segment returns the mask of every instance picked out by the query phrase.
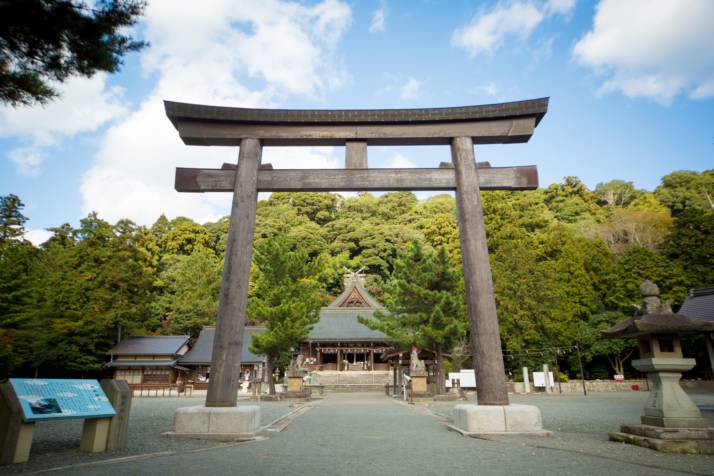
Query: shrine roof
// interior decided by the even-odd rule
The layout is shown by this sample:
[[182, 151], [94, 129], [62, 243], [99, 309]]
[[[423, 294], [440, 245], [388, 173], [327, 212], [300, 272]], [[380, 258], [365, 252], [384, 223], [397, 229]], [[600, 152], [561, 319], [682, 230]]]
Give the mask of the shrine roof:
[[692, 289], [679, 310], [678, 314], [697, 319], [714, 322], [714, 288], [702, 288], [700, 289]]
[[177, 354], [182, 347], [189, 342], [189, 336], [184, 335], [178, 336], [141, 336], [127, 337], [112, 348], [106, 353], [112, 355], [172, 355]]
[[358, 317], [362, 316], [367, 319], [374, 319], [373, 315], [375, 309], [365, 308], [343, 308], [339, 309], [327, 308], [323, 308], [320, 312], [320, 319], [318, 323], [314, 325], [309, 334], [308, 340], [315, 342], [352, 342], [361, 341], [384, 342], [389, 340], [388, 336], [379, 331], [371, 329], [365, 325], [359, 322]]
[[[179, 363], [183, 365], [211, 365], [215, 327], [210, 327], [206, 326], [201, 331], [192, 349], [179, 359]], [[248, 364], [261, 363], [265, 360], [263, 356], [253, 354], [249, 349], [254, 334], [263, 332], [265, 328], [247, 326], [244, 333], [241, 356], [241, 363]]]
[[494, 104], [451, 107], [404, 109], [349, 109], [327, 110], [263, 109], [202, 105], [168, 101], [164, 101], [166, 114], [176, 127], [176, 120], [187, 120], [274, 124], [381, 124], [428, 123], [462, 121], [472, 121], [536, 116], [536, 126], [547, 112], [549, 97], [536, 99]]
[[383, 342], [389, 339], [384, 333], [374, 330], [359, 322], [359, 316], [369, 319], [373, 319], [375, 310], [383, 310], [381, 304], [367, 291], [362, 282], [362, 274], [349, 272], [345, 277], [345, 290], [331, 302], [328, 306], [321, 309], [319, 322], [314, 325], [309, 334], [308, 340], [317, 342], [338, 341], [350, 342], [361, 341], [374, 341]]

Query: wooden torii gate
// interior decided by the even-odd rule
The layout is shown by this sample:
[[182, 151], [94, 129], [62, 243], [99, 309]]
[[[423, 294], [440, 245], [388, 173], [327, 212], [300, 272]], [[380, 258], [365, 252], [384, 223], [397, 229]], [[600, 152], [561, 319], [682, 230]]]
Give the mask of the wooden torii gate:
[[[352, 191], [455, 190], [475, 369], [478, 383], [478, 405], [508, 405], [508, 397], [480, 194], [479, 190], [530, 190], [539, 186], [536, 166], [494, 168], [478, 166], [474, 159], [474, 144], [516, 143], [527, 142], [547, 110], [548, 98], [532, 100], [488, 105], [447, 108], [372, 110], [289, 110], [218, 107], [164, 101], [166, 113], [186, 145], [240, 146], [237, 167], [228, 163], [221, 169], [176, 168], [175, 189], [180, 192], [233, 192], [233, 196], [206, 406], [236, 406], [240, 372], [240, 359], [246, 316], [249, 277], [258, 192], [287, 191]], [[368, 169], [367, 145], [450, 145], [452, 161], [437, 168], [401, 169]], [[261, 165], [262, 146], [313, 146], [346, 146], [345, 169], [317, 170], [295, 169], [274, 169], [268, 164]]]

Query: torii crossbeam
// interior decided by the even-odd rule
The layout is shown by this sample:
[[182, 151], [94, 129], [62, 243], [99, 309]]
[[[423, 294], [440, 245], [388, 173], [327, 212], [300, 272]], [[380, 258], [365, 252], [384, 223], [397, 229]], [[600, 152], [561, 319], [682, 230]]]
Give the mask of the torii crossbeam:
[[[483, 405], [508, 405], [508, 398], [480, 193], [480, 189], [491, 190], [530, 190], [539, 186], [536, 166], [492, 168], [474, 161], [474, 144], [514, 143], [527, 142], [548, 109], [548, 97], [534, 100], [489, 105], [448, 108], [373, 110], [286, 110], [233, 108], [165, 102], [166, 113], [186, 145], [240, 146], [237, 166], [227, 165], [220, 169], [198, 169], [176, 168], [176, 190], [180, 192], [233, 192], [233, 197], [206, 406], [236, 406], [240, 372], [240, 359], [246, 316], [249, 277], [258, 191], [348, 191], [455, 190], [475, 369], [478, 383], [478, 404]], [[346, 149], [345, 169], [329, 170], [275, 169], [261, 162], [262, 146], [298, 146], [303, 145], [344, 145]], [[453, 163], [427, 169], [368, 169], [367, 145], [450, 145]]]

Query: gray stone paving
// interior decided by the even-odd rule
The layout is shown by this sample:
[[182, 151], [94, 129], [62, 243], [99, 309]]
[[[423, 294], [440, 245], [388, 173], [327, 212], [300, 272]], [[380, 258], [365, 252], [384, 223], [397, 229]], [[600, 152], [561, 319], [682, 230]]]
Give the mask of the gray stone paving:
[[[309, 411], [298, 417], [281, 433], [267, 433], [265, 440], [230, 446], [218, 446], [214, 443], [194, 442], [170, 443], [183, 453], [138, 460], [71, 468], [54, 473], [91, 475], [236, 474], [266, 475], [287, 474], [338, 474], [342, 475], [391, 474], [489, 474], [499, 475], [556, 473], [563, 474], [642, 474], [653, 475], [676, 474], [714, 474], [714, 456], [667, 455], [641, 448], [607, 441], [607, 432], [616, 429], [620, 423], [636, 422], [646, 393], [628, 392], [577, 396], [543, 396], [513, 397], [513, 402], [537, 405], [542, 409], [545, 427], [557, 433], [551, 438], [515, 437], [486, 440], [467, 438], [447, 429], [434, 414], [448, 415], [452, 404], [446, 402], [412, 406], [391, 400], [379, 394], [332, 394], [314, 403]], [[159, 399], [150, 404], [138, 405], [131, 425], [147, 429], [161, 425], [153, 419], [170, 423], [171, 409], [187, 400]], [[135, 447], [158, 448], [165, 439], [148, 431], [132, 435]], [[707, 408], [714, 408], [714, 393], [693, 393], [695, 402]], [[58, 466], [72, 462], [65, 449], [59, 458], [57, 452], [43, 456]], [[288, 406], [276, 407], [267, 410], [277, 414], [289, 411]], [[705, 416], [714, 423], [714, 412], [706, 411]], [[137, 426], [134, 419], [153, 422]]]

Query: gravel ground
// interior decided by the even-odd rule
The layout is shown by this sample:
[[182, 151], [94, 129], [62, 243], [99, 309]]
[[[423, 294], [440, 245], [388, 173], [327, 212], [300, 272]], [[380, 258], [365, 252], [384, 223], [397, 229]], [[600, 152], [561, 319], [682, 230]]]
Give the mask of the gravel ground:
[[[578, 454], [588, 454], [610, 459], [660, 467], [678, 471], [687, 471], [703, 474], [714, 474], [714, 456], [670, 455], [630, 445], [608, 441], [608, 431], [619, 431], [619, 426], [626, 423], [637, 424], [648, 394], [647, 392], [616, 392], [614, 393], [594, 393], [587, 396], [575, 395], [552, 395], [512, 396], [511, 401], [515, 403], [535, 405], [541, 409], [544, 427], [554, 432], [554, 436], [543, 438], [521, 437], [493, 438], [505, 444], [554, 449], [571, 452], [574, 456]], [[690, 396], [702, 410], [702, 415], [714, 428], [714, 392], [689, 392]], [[467, 402], [436, 402], [424, 406], [434, 413], [449, 418], [454, 405]]]
[[[217, 442], [192, 439], [168, 438], [159, 435], [172, 429], [174, 411], [180, 407], [204, 404], [205, 398], [133, 398], [129, 430], [128, 448], [123, 451], [92, 454], [79, 451], [83, 420], [65, 420], [36, 423], [29, 463], [0, 467], [0, 475], [30, 472], [73, 464], [90, 462], [135, 455], [172, 451], [182, 451], [219, 446]], [[293, 410], [289, 402], [253, 402], [244, 399], [240, 404], [258, 404], [261, 409], [261, 424], [266, 425]]]
[[[282, 432], [269, 434], [266, 440], [147, 459], [71, 468], [60, 472], [64, 474], [98, 475], [231, 474], [269, 475], [291, 474], [390, 475], [474, 474], [485, 475], [555, 474], [616, 475], [714, 474], [714, 457], [667, 455], [632, 446], [609, 442], [606, 433], [624, 421], [637, 421], [645, 394], [633, 393], [596, 394], [586, 397], [564, 396], [515, 397], [513, 402], [535, 404], [542, 408], [546, 427], [557, 432], [554, 437], [513, 437], [496, 440], [468, 438], [448, 429], [430, 413], [449, 414], [453, 403], [436, 403], [428, 405], [408, 405], [377, 394], [328, 394], [324, 399], [310, 404], [313, 408], [297, 418]], [[709, 405], [714, 401], [714, 394], [696, 394], [697, 403]]]
[[[108, 475], [229, 474], [272, 475], [286, 474], [393, 475], [461, 474], [510, 475], [554, 473], [558, 474], [615, 475], [714, 474], [714, 456], [669, 455], [633, 446], [607, 441], [607, 432], [618, 428], [620, 423], [636, 422], [646, 395], [643, 391], [578, 396], [516, 396], [513, 403], [535, 404], [542, 409], [545, 426], [555, 432], [554, 437], [512, 437], [487, 440], [464, 437], [448, 429], [432, 414], [449, 415], [455, 402], [408, 405], [379, 394], [327, 394], [325, 398], [309, 404], [310, 410], [298, 417], [281, 433], [269, 432], [264, 440], [230, 446], [190, 440], [170, 440], [156, 436], [170, 427], [173, 409], [191, 402], [186, 399], [138, 399], [132, 419], [131, 449], [124, 454], [140, 454], [159, 451], [180, 450], [174, 454], [127, 461], [66, 468], [54, 474]], [[73, 441], [63, 441], [70, 427], [66, 423], [42, 436], [38, 433], [37, 447], [28, 465], [12, 468], [12, 472], [25, 471], [102, 459], [107, 457], [78, 453], [79, 424]], [[285, 402], [261, 403], [264, 423], [291, 410]], [[692, 398], [706, 409], [704, 415], [714, 424], [714, 393], [695, 393]], [[40, 447], [49, 452], [41, 455]]]

